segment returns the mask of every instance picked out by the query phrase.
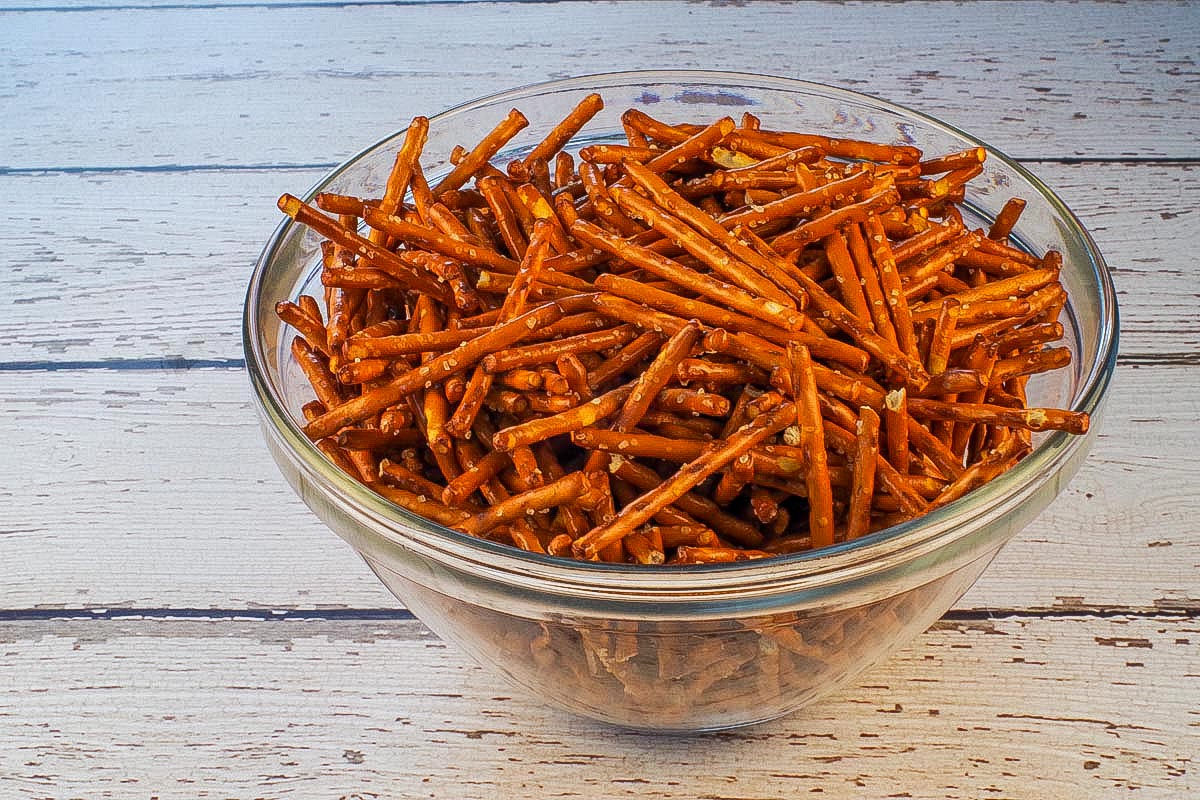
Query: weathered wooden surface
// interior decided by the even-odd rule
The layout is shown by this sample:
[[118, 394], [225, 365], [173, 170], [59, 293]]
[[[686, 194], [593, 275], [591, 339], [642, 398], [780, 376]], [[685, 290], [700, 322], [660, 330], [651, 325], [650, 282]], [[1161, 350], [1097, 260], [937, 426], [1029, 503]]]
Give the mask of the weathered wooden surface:
[[[1185, 798], [1200, 794], [1195, 756], [1200, 750], [1200, 458], [1200, 306], [1195, 255], [1199, 251], [1200, 3], [1059, 4], [571, 3], [278, 2], [0, 1], [0, 242], [0, 751], [0, 798], [521, 797], [776, 798], [785, 796], [955, 798]], [[756, 70], [854, 87], [944, 118], [1022, 159], [1081, 216], [1112, 266], [1122, 305], [1122, 358], [1094, 453], [1061, 497], [1007, 547], [947, 618], [855, 687], [799, 715], [748, 730], [708, 737], [654, 739], [619, 733], [550, 711], [467, 662], [410, 620], [346, 546], [310, 515], [279, 476], [260, 439], [241, 362], [239, 320], [246, 277], [278, 217], [276, 195], [307, 188], [332, 165], [408, 120], [485, 93], [571, 73], [670, 67]]]
[[856, 686], [807, 711], [753, 728], [705, 737], [648, 737], [591, 725], [543, 708], [448, 650], [416, 623], [299, 621], [260, 622], [135, 620], [75, 621], [0, 624], [0, 675], [21, 677], [0, 683], [0, 782], [6, 797], [169, 798], [223, 797], [658, 798], [880, 797], [1049, 800], [1092, 797], [1130, 797], [1180, 800], [1200, 790], [1197, 768], [1200, 627], [1195, 619], [1070, 616], [1050, 619], [1011, 617], [971, 621], [943, 621]]
[[[1197, 118], [1196, 57], [1200, 49], [1200, 8], [1185, 4], [1127, 4], [1107, 8], [1058, 5], [850, 4], [846, 5], [623, 2], [335, 5], [272, 3], [244, 7], [214, 4], [158, 9], [62, 2], [43, 10], [5, 13], [2, 20], [8, 103], [21, 110], [23, 124], [8, 141], [0, 163], [24, 169], [50, 167], [336, 163], [419, 113], [430, 113], [488, 93], [556, 77], [635, 68], [730, 69], [788, 75], [860, 89], [937, 115], [1020, 157], [1194, 157], [1196, 126], [1180, 125], [1180, 116]], [[78, 4], [93, 11], [60, 12]]]

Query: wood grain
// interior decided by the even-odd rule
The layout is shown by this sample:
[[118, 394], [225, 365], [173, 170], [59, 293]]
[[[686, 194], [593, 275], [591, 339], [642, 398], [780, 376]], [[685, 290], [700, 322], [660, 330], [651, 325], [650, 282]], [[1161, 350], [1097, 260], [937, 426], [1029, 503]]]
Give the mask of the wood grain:
[[[1130, 3], [448, 2], [437, 0], [0, 0], [0, 239], [5, 245], [0, 280], [0, 798], [15, 800], [85, 798], [635, 798], [733, 800], [789, 797], [1054, 800], [1200, 797], [1200, 536], [1196, 523], [1200, 477], [1200, 320], [1196, 276], [1200, 103], [1200, 3]], [[1121, 363], [1093, 455], [1055, 503], [1009, 545], [949, 616], [854, 687], [803, 713], [755, 728], [704, 737], [654, 738], [613, 731], [544, 708], [463, 659], [403, 612], [351, 550], [314, 518], [280, 478], [259, 435], [239, 361], [242, 291], [261, 246], [277, 223], [276, 196], [305, 189], [331, 167], [409, 120], [514, 85], [591, 72], [668, 67], [737, 69], [804, 78], [868, 92], [942, 118], [1019, 157], [1062, 196], [1094, 234], [1113, 271], [1123, 311]]]
[[4, 13], [0, 91], [21, 120], [6, 138], [3, 165], [19, 169], [336, 163], [420, 113], [428, 114], [504, 88], [570, 75], [643, 68], [737, 69], [798, 77], [865, 91], [944, 119], [1021, 158], [1195, 158], [1194, 128], [1178, 121], [1198, 118], [1196, 53], [1200, 51], [1200, 10], [1189, 4], [986, 5], [907, 4], [655, 3], [308, 4], [291, 3], [175, 5], [103, 4], [76, 1]]
[[[8, 568], [0, 572], [0, 608], [108, 607], [183, 608], [391, 608], [394, 603], [351, 551], [312, 516], [281, 479], [262, 442], [242, 371], [201, 369], [175, 372], [101, 370], [6, 374], [0, 385], [0, 417], [3, 421], [6, 458], [0, 459], [0, 545]], [[1200, 540], [1194, 522], [1195, 490], [1200, 474], [1194, 443], [1200, 436], [1200, 400], [1181, 388], [1195, 385], [1195, 370], [1187, 367], [1125, 368], [1119, 372], [1095, 448], [1079, 475], [1037, 521], [1014, 539], [958, 607], [963, 608], [1200, 608], [1196, 565], [1200, 563]]]
[[[0, 362], [68, 364], [106, 359], [228, 360], [241, 358], [240, 321], [246, 284], [260, 250], [281, 218], [274, 201], [283, 191], [302, 191], [317, 181], [321, 173], [314, 170], [231, 170], [212, 172], [0, 176], [0, 194], [24, 199], [13, 212], [0, 218], [0, 241], [5, 241], [9, 267], [0, 273]], [[1113, 271], [1122, 311], [1123, 358], [1145, 360], [1164, 355], [1179, 360], [1200, 353], [1200, 331], [1195, 282], [1187, 260], [1200, 249], [1200, 166], [1039, 164], [1031, 165], [1038, 176], [1059, 192], [1090, 229]]]
[[0, 786], [8, 798], [387, 797], [484, 798], [527, 797], [772, 799], [812, 795], [829, 798], [880, 797], [1049, 800], [1128, 797], [1179, 800], [1200, 790], [1194, 758], [1200, 741], [1200, 628], [1194, 618], [1070, 617], [1058, 619], [1005, 618], [939, 624], [850, 689], [785, 719], [740, 731], [698, 737], [648, 737], [602, 727], [543, 707], [462, 658], [415, 623], [164, 621], [61, 622], [48, 633], [41, 624], [0, 623], [0, 674], [21, 676], [0, 686]]

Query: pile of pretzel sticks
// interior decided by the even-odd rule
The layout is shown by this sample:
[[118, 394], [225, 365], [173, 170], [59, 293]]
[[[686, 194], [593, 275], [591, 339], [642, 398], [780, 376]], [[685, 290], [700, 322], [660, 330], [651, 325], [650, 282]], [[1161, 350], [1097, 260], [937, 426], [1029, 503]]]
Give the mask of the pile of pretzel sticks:
[[752, 114], [700, 124], [659, 121], [634, 108], [621, 115], [627, 142], [564, 149], [604, 104], [590, 94], [521, 159], [493, 163], [529, 121], [514, 109], [476, 146], [451, 153], [452, 170], [431, 187], [420, 163], [430, 123], [418, 116], [407, 130], [382, 197], [318, 194], [311, 205], [287, 194], [278, 203], [284, 213], [323, 236], [322, 297], [279, 302], [277, 314], [296, 331], [291, 353], [314, 387], [304, 430], [326, 456], [387, 499], [439, 524], [534, 552], [612, 562], [687, 564], [742, 560], [830, 545], [908, 520], [960, 497], [1010, 468], [1031, 449], [1031, 430], [1087, 431], [1086, 414], [1026, 406], [1028, 376], [1068, 364], [1059, 316], [1066, 300], [1057, 251], [1035, 256], [1007, 242], [1025, 202], [1012, 198], [987, 230], [969, 230], [958, 207], [968, 181], [983, 171], [982, 147], [926, 159], [918, 148], [763, 129]]

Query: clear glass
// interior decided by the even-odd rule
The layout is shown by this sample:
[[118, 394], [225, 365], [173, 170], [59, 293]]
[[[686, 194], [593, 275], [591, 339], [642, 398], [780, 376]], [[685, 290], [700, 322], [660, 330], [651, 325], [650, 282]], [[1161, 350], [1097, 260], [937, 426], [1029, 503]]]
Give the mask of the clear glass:
[[[619, 113], [632, 106], [671, 122], [709, 120], [745, 110], [760, 116], [763, 126], [914, 145], [931, 154], [987, 146], [987, 168], [967, 198], [968, 215], [985, 224], [1012, 195], [1029, 201], [1013, 236], [1032, 252], [1055, 248], [1064, 254], [1063, 280], [1071, 297], [1063, 318], [1074, 366], [1029, 384], [1033, 404], [1069, 407], [1093, 415], [1088, 435], [1043, 434], [1030, 457], [991, 483], [921, 518], [846, 544], [762, 561], [680, 568], [584, 563], [531, 554], [457, 533], [398, 508], [339, 471], [302, 435], [300, 407], [311, 395], [283, 344], [288, 333], [272, 312], [276, 300], [293, 297], [318, 275], [318, 237], [287, 220], [279, 226], [258, 261], [247, 294], [243, 331], [247, 363], [265, 440], [286, 479], [319, 518], [358, 551], [387, 587], [432, 630], [548, 703], [604, 722], [655, 731], [705, 731], [750, 724], [786, 714], [839, 687], [926, 628], [963, 595], [1002, 546], [1045, 507], [1075, 473], [1091, 445], [1116, 357], [1118, 321], [1115, 295], [1103, 258], [1077, 219], [1051, 191], [1021, 166], [971, 136], [926, 116], [861, 94], [791, 79], [718, 72], [636, 72], [591, 76], [522, 88], [469, 103], [432, 118], [424, 166], [432, 178], [449, 169], [445, 159], [455, 144], [473, 144], [514, 106], [532, 120], [500, 159], [527, 151], [588, 92], [600, 91], [607, 106], [570, 149], [592, 142], [622, 140]], [[404, 131], [350, 159], [311, 190], [379, 196]]]

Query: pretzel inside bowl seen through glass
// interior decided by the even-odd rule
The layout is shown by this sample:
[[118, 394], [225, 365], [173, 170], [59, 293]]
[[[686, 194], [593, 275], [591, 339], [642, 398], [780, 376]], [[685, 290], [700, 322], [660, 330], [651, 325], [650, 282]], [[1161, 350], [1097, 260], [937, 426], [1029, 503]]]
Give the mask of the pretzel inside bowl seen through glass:
[[833, 689], [935, 620], [971, 584], [996, 551], [1052, 498], [1086, 453], [1116, 350], [1116, 307], [1104, 263], [1083, 228], [1052, 193], [1013, 161], [949, 126], [863, 95], [785, 79], [715, 73], [627, 73], [532, 87], [481, 100], [417, 123], [347, 162], [303, 198], [280, 199], [289, 217], [264, 251], [247, 297], [246, 350], [266, 437], [281, 469], [307, 502], [433, 630], [555, 704], [609, 722], [654, 730], [705, 730], [768, 720]]

